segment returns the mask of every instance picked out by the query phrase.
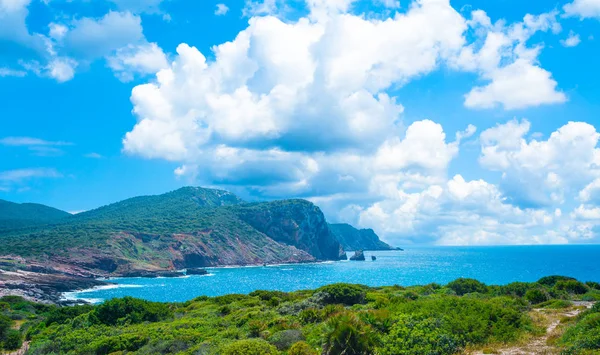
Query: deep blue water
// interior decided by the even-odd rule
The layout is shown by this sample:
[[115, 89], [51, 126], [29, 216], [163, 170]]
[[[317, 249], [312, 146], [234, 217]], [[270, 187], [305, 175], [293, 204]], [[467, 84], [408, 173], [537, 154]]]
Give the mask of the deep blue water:
[[[344, 261], [328, 263], [229, 268], [207, 268], [210, 274], [206, 276], [191, 276], [183, 278], [121, 278], [111, 280], [119, 286], [75, 293], [66, 296], [99, 301], [115, 297], [132, 296], [155, 301], [172, 302], [186, 301], [201, 295], [213, 296], [234, 293], [248, 293], [258, 289], [289, 291], [315, 288], [329, 283], [346, 282], [376, 286], [397, 284], [406, 286], [433, 282], [444, 284], [460, 277], [474, 278], [489, 284], [505, 284], [516, 281], [533, 282], [544, 276], [557, 274], [571, 276], [583, 281], [600, 281], [600, 245], [580, 245], [576, 246], [521, 246], [499, 247], [450, 247], [412, 248], [402, 251], [365, 252], [368, 261]], [[371, 261], [370, 255], [376, 255], [377, 261]]]

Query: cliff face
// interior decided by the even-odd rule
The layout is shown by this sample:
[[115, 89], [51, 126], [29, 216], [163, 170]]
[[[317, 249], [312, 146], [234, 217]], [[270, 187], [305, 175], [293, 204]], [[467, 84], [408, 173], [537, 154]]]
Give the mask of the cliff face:
[[348, 224], [330, 224], [329, 227], [333, 233], [342, 245], [345, 250], [350, 250], [354, 251], [363, 250], [392, 250], [394, 248], [379, 239], [379, 238], [372, 229], [357, 229]]
[[310, 202], [303, 200], [287, 200], [285, 201], [277, 201], [246, 206], [239, 208], [239, 214], [241, 219], [277, 242], [294, 246], [312, 255], [318, 260], [339, 260], [343, 252], [343, 248], [330, 229], [321, 210]]

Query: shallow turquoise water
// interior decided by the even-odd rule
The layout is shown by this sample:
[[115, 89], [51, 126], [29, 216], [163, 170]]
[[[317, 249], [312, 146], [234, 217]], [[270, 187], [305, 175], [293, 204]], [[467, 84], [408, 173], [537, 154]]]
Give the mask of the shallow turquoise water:
[[[134, 278], [121, 278], [112, 280], [118, 286], [70, 294], [65, 296], [99, 301], [115, 297], [132, 296], [155, 301], [172, 302], [186, 301], [201, 295], [213, 296], [232, 293], [248, 293], [258, 289], [289, 291], [314, 288], [336, 282], [347, 282], [376, 286], [397, 284], [405, 286], [435, 282], [444, 284], [459, 277], [475, 278], [489, 284], [505, 284], [516, 281], [535, 281], [544, 276], [557, 274], [571, 276], [584, 281], [600, 281], [600, 245], [580, 245], [576, 246], [525, 246], [503, 247], [444, 247], [418, 248], [396, 251], [365, 252], [367, 260], [363, 262], [351, 261], [311, 264], [229, 268], [207, 268], [210, 274], [206, 276], [191, 276], [183, 278], [160, 278], [156, 279]], [[377, 261], [371, 261], [370, 255], [376, 255]]]

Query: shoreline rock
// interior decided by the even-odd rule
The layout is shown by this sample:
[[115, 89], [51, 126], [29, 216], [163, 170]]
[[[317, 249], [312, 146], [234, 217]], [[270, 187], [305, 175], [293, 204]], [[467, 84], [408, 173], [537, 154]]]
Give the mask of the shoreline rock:
[[361, 250], [357, 251], [355, 251], [355, 253], [351, 258], [350, 256], [350, 260], [355, 261], [365, 261], [365, 259], [364, 252]]

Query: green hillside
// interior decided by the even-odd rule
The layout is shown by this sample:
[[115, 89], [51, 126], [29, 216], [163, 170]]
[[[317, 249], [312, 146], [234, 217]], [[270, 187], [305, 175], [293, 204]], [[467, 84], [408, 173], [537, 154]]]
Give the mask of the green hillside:
[[310, 202], [302, 200], [292, 200], [247, 204], [233, 194], [221, 190], [187, 187], [163, 195], [138, 197], [126, 200], [66, 218], [47, 225], [0, 233], [0, 255], [18, 255], [36, 262], [48, 260], [58, 266], [71, 266], [75, 272], [90, 271], [95, 273], [124, 274], [136, 270], [157, 270], [187, 267], [315, 261], [337, 259], [342, 249], [329, 229], [321, 211]]
[[24, 203], [20, 204], [7, 201], [0, 199], [0, 232], [12, 229], [16, 229], [55, 222], [70, 216], [71, 214], [54, 208], [39, 204], [31, 203]]

